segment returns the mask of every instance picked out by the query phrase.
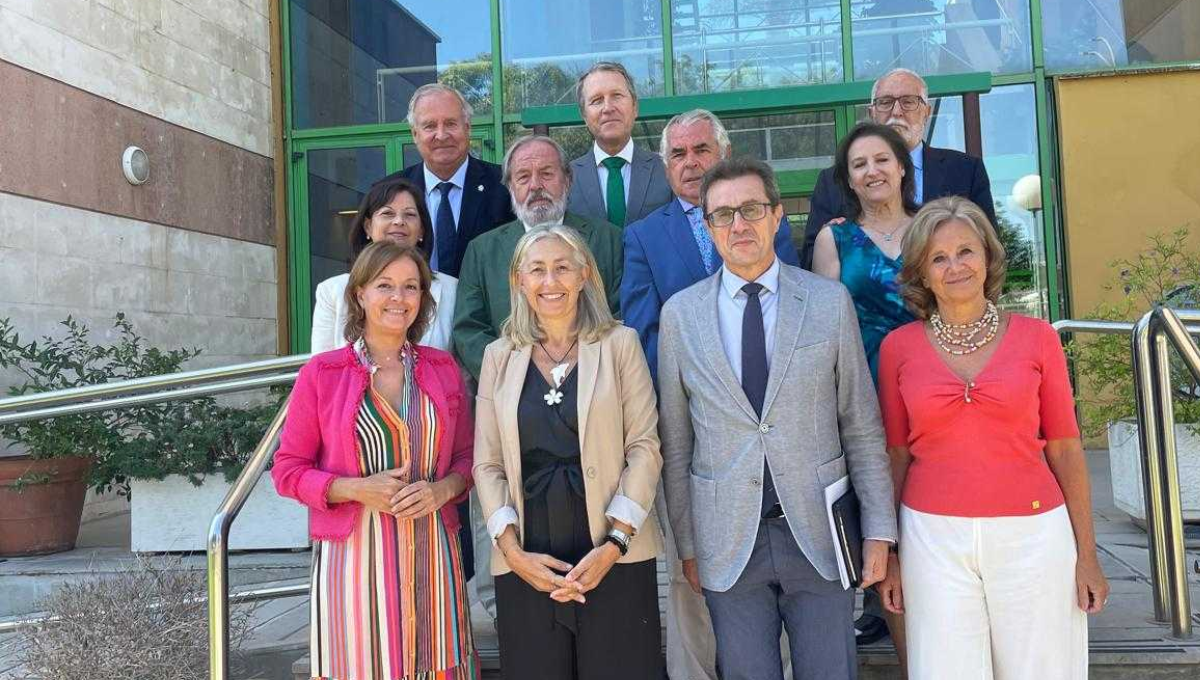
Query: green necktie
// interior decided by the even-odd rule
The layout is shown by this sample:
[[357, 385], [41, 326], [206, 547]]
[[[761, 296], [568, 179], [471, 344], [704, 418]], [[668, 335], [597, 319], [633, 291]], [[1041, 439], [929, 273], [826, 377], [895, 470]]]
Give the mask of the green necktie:
[[624, 183], [621, 171], [626, 162], [622, 157], [612, 156], [601, 161], [608, 171], [606, 197], [606, 209], [608, 221], [617, 226], [624, 226], [626, 211], [626, 205]]

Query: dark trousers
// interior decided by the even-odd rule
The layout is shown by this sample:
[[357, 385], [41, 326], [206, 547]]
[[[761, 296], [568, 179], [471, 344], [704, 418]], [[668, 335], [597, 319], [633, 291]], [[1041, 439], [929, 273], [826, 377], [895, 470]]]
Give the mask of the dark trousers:
[[661, 680], [664, 674], [655, 560], [615, 565], [596, 588], [586, 594], [587, 604], [553, 602], [548, 594], [537, 591], [515, 574], [511, 573], [496, 577], [497, 623], [502, 671], [506, 680]]
[[741, 576], [729, 590], [722, 592], [704, 590], [716, 637], [717, 657], [723, 680], [784, 680], [779, 646], [782, 627], [787, 630], [794, 680], [855, 680], [857, 668], [853, 623], [854, 590], [842, 588], [840, 582], [826, 580], [815, 569], [797, 545], [785, 518], [764, 520], [760, 523], [753, 552]]

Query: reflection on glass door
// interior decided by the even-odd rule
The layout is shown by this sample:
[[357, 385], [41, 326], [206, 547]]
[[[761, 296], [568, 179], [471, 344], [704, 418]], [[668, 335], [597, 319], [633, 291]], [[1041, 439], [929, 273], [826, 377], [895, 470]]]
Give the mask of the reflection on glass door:
[[327, 278], [348, 271], [349, 253], [348, 241], [350, 225], [361, 202], [372, 184], [386, 175], [385, 150], [382, 146], [365, 148], [315, 150], [308, 152], [307, 186], [308, 190], [308, 228], [311, 281], [310, 295], [314, 293], [317, 284]]

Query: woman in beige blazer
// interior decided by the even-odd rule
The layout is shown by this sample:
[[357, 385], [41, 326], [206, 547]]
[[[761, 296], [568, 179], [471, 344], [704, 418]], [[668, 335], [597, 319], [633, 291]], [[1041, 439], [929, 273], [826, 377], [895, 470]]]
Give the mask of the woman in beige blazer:
[[521, 678], [622, 678], [656, 680], [663, 677], [655, 559], [663, 545], [652, 507], [661, 468], [655, 392], [636, 333], [612, 319], [593, 257], [583, 239], [567, 226], [533, 228], [518, 242], [510, 270], [512, 314], [502, 329], [502, 337], [487, 347], [478, 388], [474, 478], [490, 535], [497, 541], [493, 554], [501, 660], [506, 676]]

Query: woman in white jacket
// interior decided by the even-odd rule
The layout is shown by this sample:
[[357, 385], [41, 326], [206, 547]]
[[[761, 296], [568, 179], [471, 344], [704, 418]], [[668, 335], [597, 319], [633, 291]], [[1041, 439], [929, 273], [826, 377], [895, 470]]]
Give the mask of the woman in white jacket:
[[[351, 225], [350, 236], [351, 263], [370, 242], [388, 239], [403, 245], [415, 246], [425, 255], [427, 262], [434, 247], [434, 232], [425, 202], [418, 187], [406, 179], [398, 178], [377, 183], [367, 193]], [[322, 281], [317, 287], [312, 323], [311, 352], [317, 354], [349, 343], [344, 334], [346, 318], [344, 296], [349, 274], [341, 274]], [[436, 304], [435, 317], [418, 344], [449, 350], [458, 279], [435, 271], [430, 290]]]

